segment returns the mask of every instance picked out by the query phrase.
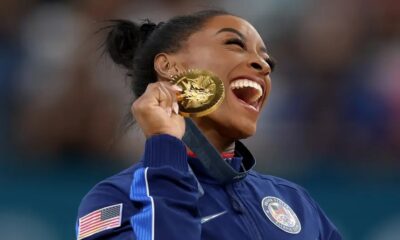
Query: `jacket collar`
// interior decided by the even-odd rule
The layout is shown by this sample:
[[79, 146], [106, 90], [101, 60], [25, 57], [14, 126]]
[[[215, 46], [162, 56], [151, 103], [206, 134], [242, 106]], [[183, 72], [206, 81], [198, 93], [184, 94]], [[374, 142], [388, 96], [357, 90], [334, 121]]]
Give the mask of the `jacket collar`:
[[[241, 180], [247, 176], [247, 172], [251, 170], [255, 166], [256, 160], [244, 144], [240, 141], [236, 141], [235, 146], [235, 153], [233, 158], [224, 158], [224, 162], [225, 161], [235, 170], [244, 174], [239, 178], [233, 178], [227, 183], [232, 183]], [[192, 155], [193, 156], [188, 156], [188, 161], [191, 168], [195, 174], [198, 179], [203, 182], [206, 182], [218, 184], [218, 181], [211, 176], [203, 165], [200, 159]]]

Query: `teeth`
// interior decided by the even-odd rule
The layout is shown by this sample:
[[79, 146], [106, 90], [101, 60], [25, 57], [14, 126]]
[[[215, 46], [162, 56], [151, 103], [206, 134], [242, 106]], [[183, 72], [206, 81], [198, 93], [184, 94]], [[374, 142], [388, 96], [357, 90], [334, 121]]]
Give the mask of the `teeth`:
[[261, 85], [256, 82], [246, 79], [239, 79], [234, 81], [230, 84], [230, 88], [233, 89], [238, 89], [246, 87], [250, 87], [256, 89], [257, 91], [257, 93], [255, 97], [254, 95], [254, 99], [259, 99], [262, 95], [262, 89]]

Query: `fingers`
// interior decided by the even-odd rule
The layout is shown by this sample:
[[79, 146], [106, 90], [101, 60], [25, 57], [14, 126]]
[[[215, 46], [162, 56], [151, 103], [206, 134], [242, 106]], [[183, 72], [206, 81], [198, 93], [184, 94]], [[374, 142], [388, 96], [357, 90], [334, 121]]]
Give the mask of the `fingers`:
[[158, 89], [160, 94], [158, 95], [160, 96], [158, 100], [159, 100], [159, 105], [166, 110], [167, 113], [170, 117], [172, 114], [172, 107], [173, 99], [172, 95], [168, 89], [162, 84], [159, 84]]
[[145, 105], [159, 106], [164, 109], [170, 117], [172, 113], [179, 114], [179, 106], [177, 102], [177, 94], [183, 90], [179, 87], [171, 84], [167, 82], [155, 82], [157, 83], [152, 83], [147, 86], [145, 93], [138, 99], [147, 103]]
[[179, 114], [179, 113], [178, 97], [177, 97], [182, 91], [182, 89], [180, 87], [176, 85], [166, 84], [166, 87], [170, 88], [172, 91], [172, 92], [170, 91], [172, 95], [172, 108], [175, 114]]
[[175, 85], [170, 85], [174, 92], [173, 97], [173, 104], [172, 106], [175, 113], [175, 114], [179, 114], [178, 96], [179, 95], [177, 94], [182, 92], [182, 90], [179, 86]]
[[179, 112], [179, 106], [177, 102], [177, 93], [181, 92], [182, 90], [181, 88], [175, 85], [171, 85], [170, 83], [164, 82], [160, 82], [160, 87], [161, 85], [162, 90], [168, 94], [168, 108], [172, 109], [172, 111], [176, 114], [180, 113]]

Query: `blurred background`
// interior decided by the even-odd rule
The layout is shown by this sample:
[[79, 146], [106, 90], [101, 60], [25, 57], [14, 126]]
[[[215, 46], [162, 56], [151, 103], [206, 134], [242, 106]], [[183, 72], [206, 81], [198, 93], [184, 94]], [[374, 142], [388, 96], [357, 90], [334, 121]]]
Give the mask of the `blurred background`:
[[304, 186], [318, 202], [348, 240], [393, 240], [400, 238], [400, 0], [306, 0], [198, 1], [168, 0], [148, 1], [126, 0], [0, 0], [0, 239], [61, 240], [74, 239], [75, 218], [80, 199], [97, 182], [129, 166], [139, 159], [143, 146], [144, 139], [139, 129], [134, 128], [120, 135], [124, 116], [129, 110], [131, 97], [125, 73], [100, 54], [98, 35], [93, 34], [103, 20], [113, 18], [165, 20], [174, 15], [211, 7], [220, 7], [239, 15], [253, 23], [263, 37], [271, 54], [278, 62], [277, 69], [272, 75], [273, 87], [269, 102], [260, 120], [257, 135], [245, 141], [258, 160], [257, 169], [263, 173], [286, 178]]

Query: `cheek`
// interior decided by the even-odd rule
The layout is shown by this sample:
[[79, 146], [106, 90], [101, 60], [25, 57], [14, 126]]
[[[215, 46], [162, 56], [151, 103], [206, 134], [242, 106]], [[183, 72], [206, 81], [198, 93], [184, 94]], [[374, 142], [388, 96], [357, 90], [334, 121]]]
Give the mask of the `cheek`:
[[207, 69], [207, 67], [212, 59], [213, 59], [213, 55], [212, 51], [209, 50], [209, 48], [201, 48], [197, 47], [195, 48], [190, 48], [190, 50], [186, 52], [185, 56], [184, 57], [184, 63], [188, 68]]
[[210, 47], [204, 47], [198, 48], [192, 50], [188, 52], [185, 58], [185, 64], [187, 68], [207, 70], [212, 72], [224, 80], [224, 79], [229, 71], [229, 67], [233, 68], [233, 60], [232, 56], [227, 56], [226, 50], [220, 48], [214, 47], [216, 48]]
[[255, 116], [250, 117], [245, 114], [239, 114], [241, 110], [235, 103], [225, 99], [223, 104], [214, 112], [208, 116], [212, 121], [212, 122], [216, 123], [216, 127], [227, 136], [228, 136], [234, 139], [239, 139], [246, 138], [251, 136], [255, 134], [257, 123], [258, 117], [253, 117]]
[[268, 77], [266, 81], [266, 96], [268, 96], [271, 90], [272, 86], [272, 82], [270, 77]]
[[266, 88], [265, 97], [263, 101], [264, 101], [262, 107], [264, 107], [268, 101], [268, 97], [269, 97], [272, 86], [271, 80], [268, 76], [268, 78], [266, 82]]

